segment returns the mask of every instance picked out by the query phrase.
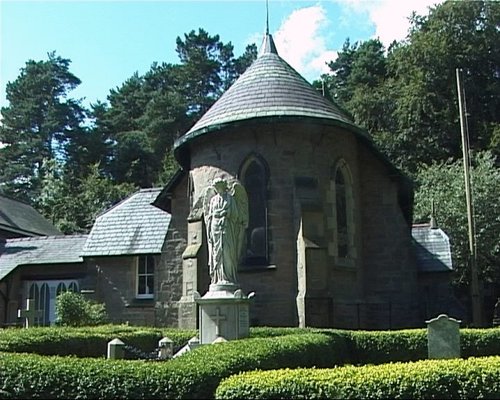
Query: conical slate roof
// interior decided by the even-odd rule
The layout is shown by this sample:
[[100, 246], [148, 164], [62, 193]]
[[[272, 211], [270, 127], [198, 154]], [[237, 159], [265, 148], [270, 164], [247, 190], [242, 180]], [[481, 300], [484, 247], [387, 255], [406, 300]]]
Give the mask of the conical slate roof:
[[264, 38], [258, 58], [216, 102], [187, 133], [178, 140], [175, 147], [180, 147], [189, 140], [208, 131], [216, 130], [225, 125], [234, 122], [265, 117], [308, 117], [335, 120], [345, 124], [352, 125], [351, 119], [336, 106], [325, 98], [285, 61], [279, 56], [271, 34], [266, 34]]

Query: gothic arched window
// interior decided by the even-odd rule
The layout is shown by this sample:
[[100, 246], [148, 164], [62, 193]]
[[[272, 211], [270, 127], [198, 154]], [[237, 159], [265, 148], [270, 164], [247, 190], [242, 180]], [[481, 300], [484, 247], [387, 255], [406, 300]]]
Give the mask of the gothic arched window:
[[344, 160], [340, 160], [336, 165], [332, 172], [334, 206], [333, 205], [334, 223], [334, 254], [340, 263], [351, 259], [355, 256], [354, 237], [353, 195], [352, 192], [352, 181], [350, 172]]
[[255, 155], [251, 155], [242, 165], [239, 176], [242, 183], [246, 190], [248, 196], [249, 212], [249, 222], [246, 234], [246, 251], [243, 256], [243, 263], [247, 265], [268, 265], [268, 237], [267, 214], [267, 196], [268, 170], [264, 160]]

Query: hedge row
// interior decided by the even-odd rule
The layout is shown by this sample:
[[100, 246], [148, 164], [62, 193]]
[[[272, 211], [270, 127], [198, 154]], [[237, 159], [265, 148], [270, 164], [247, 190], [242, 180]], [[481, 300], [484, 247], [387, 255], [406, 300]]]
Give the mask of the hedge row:
[[316, 399], [320, 398], [337, 399], [387, 399], [391, 398], [416, 399], [500, 398], [500, 356], [493, 357], [445, 360], [429, 360], [414, 362], [355, 367], [351, 366], [329, 369], [308, 369], [261, 371], [248, 372], [233, 376], [222, 381], [216, 392], [216, 398], [225, 399]]
[[[44, 355], [74, 355], [78, 357], [102, 357], [106, 355], [107, 343], [117, 337], [126, 343], [145, 352], [153, 351], [162, 337], [167, 336], [174, 341], [174, 350], [178, 349], [196, 334], [195, 330], [164, 329], [120, 325], [109, 325], [105, 326], [81, 328], [60, 327], [52, 328], [8, 329], [0, 330], [0, 351], [11, 352], [26, 352]], [[293, 328], [281, 328], [258, 327], [250, 329], [250, 338], [265, 338], [296, 334], [322, 333], [335, 335], [344, 339], [337, 342], [346, 348], [333, 349], [335, 353], [344, 352], [345, 363], [353, 364], [378, 364], [397, 361], [414, 361], [427, 358], [427, 341], [425, 329], [418, 329], [394, 331], [348, 331], [310, 328], [305, 329]], [[477, 356], [500, 355], [500, 329], [461, 329], [461, 353], [463, 357]]]
[[[267, 338], [254, 338], [198, 348], [178, 358], [165, 362], [130, 361], [124, 360], [116, 361], [90, 358], [80, 359], [73, 357], [44, 357], [32, 354], [3, 353], [0, 357], [0, 396], [12, 398], [130, 398], [134, 399], [153, 398], [168, 398], [172, 399], [187, 398], [213, 398], [216, 388], [221, 380], [239, 372], [260, 369], [292, 368], [317, 366], [326, 367], [336, 363], [343, 363], [347, 348], [341, 344], [345, 339], [336, 334], [311, 333]], [[335, 349], [343, 349], [344, 353], [338, 355]]]
[[0, 330], [0, 351], [7, 352], [23, 352], [44, 355], [58, 355], [62, 356], [73, 355], [79, 357], [102, 357], [106, 356], [108, 342], [117, 337], [124, 342], [144, 352], [151, 352], [157, 347], [160, 339], [167, 336], [174, 342], [174, 348], [178, 349], [197, 333], [193, 330], [159, 329], [143, 327], [136, 327], [125, 325], [107, 325], [105, 326], [76, 328], [72, 327], [39, 327], [27, 329], [8, 329]]

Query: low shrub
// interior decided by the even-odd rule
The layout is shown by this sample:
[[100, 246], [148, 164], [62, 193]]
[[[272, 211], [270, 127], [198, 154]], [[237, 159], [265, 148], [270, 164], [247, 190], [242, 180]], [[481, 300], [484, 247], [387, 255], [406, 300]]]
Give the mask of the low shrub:
[[216, 391], [216, 398], [225, 399], [315, 399], [319, 398], [338, 399], [358, 399], [362, 398], [379, 399], [395, 398], [416, 399], [500, 398], [500, 357], [495, 357], [446, 360], [428, 360], [406, 363], [395, 363], [373, 366], [348, 366], [330, 369], [285, 369], [269, 371], [252, 371], [233, 376], [222, 381]]
[[104, 303], [95, 303], [85, 299], [82, 294], [69, 291], [58, 294], [56, 301], [56, 324], [63, 326], [92, 326], [101, 325], [106, 323], [107, 315]]
[[167, 335], [174, 343], [174, 350], [179, 349], [195, 334], [194, 330], [161, 329], [156, 328], [136, 327], [124, 325], [107, 325], [95, 327], [40, 327], [25, 329], [10, 329], [0, 330], [0, 351], [9, 352], [19, 352], [34, 353], [42, 355], [57, 355], [64, 356], [71, 355], [79, 357], [105, 357], [107, 350], [107, 343], [114, 338], [119, 338], [125, 343], [144, 352], [151, 352], [157, 347], [159, 339]]
[[403, 362], [410, 361], [415, 361], [427, 358], [427, 334], [425, 329], [415, 329], [411, 330], [387, 331], [344, 331], [349, 337], [350, 363], [359, 365], [362, 364], [379, 364], [399, 361]]
[[461, 329], [460, 333], [461, 353], [462, 357], [500, 355], [500, 328], [489, 328], [487, 329]]
[[79, 359], [72, 357], [41, 357], [37, 355], [3, 354], [0, 358], [0, 389], [13, 398], [131, 398], [135, 399], [150, 398], [199, 398], [203, 399], [212, 398], [219, 383], [222, 379], [239, 372], [257, 369], [266, 369], [308, 367], [322, 367], [345, 362], [345, 354], [337, 354], [333, 349], [343, 349], [342, 342], [344, 338], [335, 334], [312, 333], [268, 338], [257, 338], [235, 341], [198, 348], [178, 358], [165, 362], [129, 361], [123, 360], [117, 361], [89, 359]]

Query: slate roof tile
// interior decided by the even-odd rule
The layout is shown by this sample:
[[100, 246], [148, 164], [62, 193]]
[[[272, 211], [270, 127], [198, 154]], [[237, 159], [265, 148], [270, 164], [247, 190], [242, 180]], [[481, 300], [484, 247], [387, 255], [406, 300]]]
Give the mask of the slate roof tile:
[[143, 189], [137, 192], [97, 217], [82, 252], [82, 256], [100, 256], [146, 254], [160, 254], [170, 221], [170, 215], [151, 204], [161, 192], [160, 188], [153, 189]]
[[48, 236], [10, 239], [0, 242], [0, 281], [17, 267], [23, 265], [68, 264], [73, 264], [82, 263], [81, 251], [87, 239], [87, 235], [62, 235], [58, 236]]
[[449, 239], [445, 232], [438, 228], [431, 228], [429, 224], [423, 224], [421, 225], [414, 225], [412, 228], [412, 235], [414, 242], [415, 253], [417, 258], [418, 270], [421, 272], [444, 272], [453, 270], [450, 244]]
[[62, 235], [62, 233], [57, 229], [37, 211], [34, 208], [27, 204], [2, 195], [0, 195], [0, 229], [4, 230], [25, 236], [41, 236]]
[[175, 146], [180, 147], [209, 127], [254, 118], [278, 116], [313, 117], [330, 119], [353, 125], [352, 120], [334, 104], [325, 98], [285, 61], [278, 54], [271, 35], [266, 35], [258, 58], [215, 103], [186, 134], [177, 141]]

